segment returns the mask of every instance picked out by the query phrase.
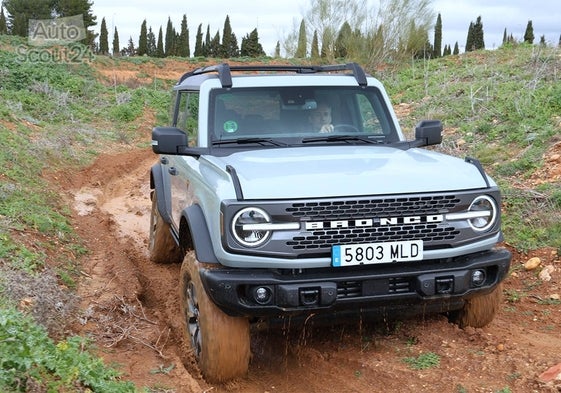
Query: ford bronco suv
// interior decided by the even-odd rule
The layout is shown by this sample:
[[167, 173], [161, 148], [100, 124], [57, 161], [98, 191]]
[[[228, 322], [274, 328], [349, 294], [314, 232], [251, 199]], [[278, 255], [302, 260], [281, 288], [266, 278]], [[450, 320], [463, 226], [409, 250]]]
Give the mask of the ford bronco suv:
[[[160, 160], [152, 167], [150, 177], [152, 208], [149, 245], [150, 257], [156, 263], [182, 262], [178, 291], [186, 340], [190, 342], [202, 373], [209, 381], [223, 381], [246, 374], [250, 357], [250, 323], [287, 316], [340, 315], [349, 312], [385, 313], [389, 310], [443, 313], [461, 326], [483, 327], [492, 320], [500, 303], [500, 284], [509, 269], [512, 254], [496, 245], [502, 241], [500, 216], [501, 198], [498, 187], [476, 159], [452, 157], [424, 147], [442, 142], [442, 123], [436, 120], [422, 121], [415, 127], [415, 139], [406, 141], [383, 85], [355, 63], [338, 65], [316, 66], [255, 65], [241, 66], [218, 65], [197, 69], [182, 76], [174, 88], [174, 103], [171, 125], [152, 129], [152, 147]], [[313, 121], [317, 111], [325, 109], [329, 127], [318, 130]]]

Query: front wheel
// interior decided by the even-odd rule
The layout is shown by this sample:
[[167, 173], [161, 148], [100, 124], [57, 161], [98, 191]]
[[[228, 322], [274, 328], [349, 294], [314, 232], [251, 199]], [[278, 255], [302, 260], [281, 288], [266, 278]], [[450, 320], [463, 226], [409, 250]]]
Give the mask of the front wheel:
[[461, 328], [469, 327], [479, 328], [488, 325], [494, 318], [499, 309], [502, 298], [502, 284], [497, 285], [493, 291], [485, 295], [472, 298], [466, 301], [463, 308], [450, 314], [450, 320], [453, 322], [458, 324]]
[[249, 322], [247, 318], [235, 317], [228, 316], [217, 307], [208, 296], [203, 286], [199, 273], [199, 263], [196, 258], [194, 251], [189, 251], [185, 256], [181, 269], [180, 278], [180, 298], [184, 337], [190, 342], [201, 371], [205, 378], [211, 382], [222, 382], [245, 375], [248, 369], [250, 354], [250, 343]]

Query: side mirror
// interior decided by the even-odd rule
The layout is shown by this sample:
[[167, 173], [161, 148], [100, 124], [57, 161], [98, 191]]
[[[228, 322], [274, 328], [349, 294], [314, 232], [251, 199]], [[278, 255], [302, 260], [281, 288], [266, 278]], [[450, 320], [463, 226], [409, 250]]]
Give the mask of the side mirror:
[[426, 146], [440, 144], [442, 141], [442, 134], [443, 128], [442, 124], [440, 120], [423, 120], [416, 125], [415, 132], [415, 138], [417, 142], [421, 142], [422, 145]]
[[159, 154], [180, 154], [188, 145], [188, 139], [186, 133], [175, 127], [154, 127], [152, 133], [152, 148], [154, 153]]

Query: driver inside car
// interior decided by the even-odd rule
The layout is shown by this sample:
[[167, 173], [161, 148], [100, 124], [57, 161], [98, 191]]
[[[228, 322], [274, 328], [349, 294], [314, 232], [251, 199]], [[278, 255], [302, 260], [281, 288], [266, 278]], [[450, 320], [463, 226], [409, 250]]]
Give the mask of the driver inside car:
[[324, 103], [318, 103], [317, 108], [310, 113], [309, 117], [309, 121], [313, 130], [322, 133], [330, 133], [334, 131], [334, 126], [332, 125], [331, 108], [328, 104]]

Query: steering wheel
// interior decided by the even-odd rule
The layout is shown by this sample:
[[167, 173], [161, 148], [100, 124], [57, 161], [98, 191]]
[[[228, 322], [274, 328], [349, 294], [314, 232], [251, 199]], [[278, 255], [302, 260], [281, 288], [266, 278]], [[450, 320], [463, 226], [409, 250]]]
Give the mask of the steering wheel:
[[334, 125], [333, 130], [335, 132], [360, 132], [358, 128], [351, 124], [336, 124], [338, 125]]

